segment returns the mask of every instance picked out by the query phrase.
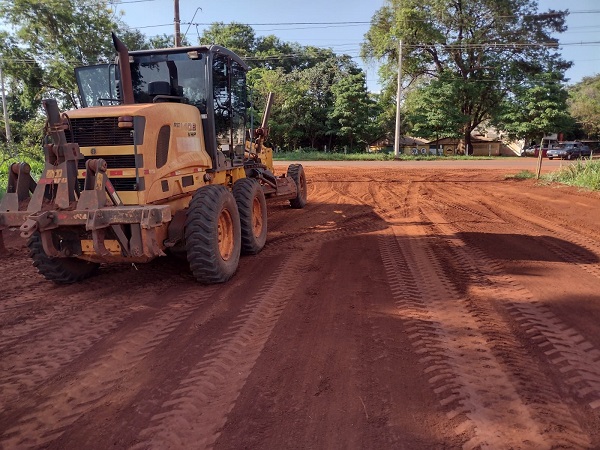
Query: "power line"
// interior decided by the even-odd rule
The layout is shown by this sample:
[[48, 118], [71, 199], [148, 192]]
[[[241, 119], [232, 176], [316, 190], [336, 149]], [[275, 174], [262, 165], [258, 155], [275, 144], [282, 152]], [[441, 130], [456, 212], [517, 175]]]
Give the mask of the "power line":
[[[477, 44], [449, 45], [437, 44], [449, 49], [459, 48], [457, 49], [481, 48], [509, 48], [516, 47], [518, 48], [556, 46], [556, 43], [489, 43], [485, 44]], [[265, 61], [297, 58], [312, 59], [320, 59], [327, 58], [331, 55], [309, 55], [301, 53], [293, 53], [289, 54], [273, 55], [264, 57], [254, 56], [242, 57], [248, 61]], [[40, 58], [35, 59], [31, 58], [12, 58], [0, 57], [0, 62], [24, 63], [28, 64], [52, 62], [57, 60], [53, 58], [44, 59]], [[577, 46], [581, 45], [592, 46], [600, 46], [600, 41], [590, 41], [588, 42], [574, 42], [558, 44], [561, 46]], [[348, 52], [338, 56], [349, 56], [353, 59], [361, 56], [352, 54], [359, 51], [351, 48]], [[424, 48], [425, 46], [417, 44], [404, 44], [405, 47], [409, 47], [415, 49]], [[72, 64], [81, 64], [83, 61], [63, 61]]]
[[[301, 25], [328, 26], [347, 26], [370, 25], [371, 21], [319, 21], [315, 22], [268, 22], [246, 23], [239, 23], [240, 25], [251, 26], [297, 26]], [[554, 14], [543, 13], [518, 16], [514, 15], [498, 16], [498, 18], [529, 17], [542, 17]], [[590, 10], [569, 11], [569, 15], [576, 14], [600, 14], [600, 9]], [[219, 22], [181, 22], [182, 24], [198, 26], [210, 26]], [[133, 28], [147, 28], [167, 26], [172, 26], [172, 22], [166, 24], [148, 25]], [[154, 1], [156, 0], [129, 0], [127, 1], [117, 2], [117, 4], [126, 3], [133, 3]], [[415, 22], [430, 21], [430, 19], [409, 19], [408, 22]]]
[[126, 1], [110, 1], [107, 3], [117, 5], [124, 4], [141, 3], [148, 2], [152, 2], [157, 0], [128, 0]]

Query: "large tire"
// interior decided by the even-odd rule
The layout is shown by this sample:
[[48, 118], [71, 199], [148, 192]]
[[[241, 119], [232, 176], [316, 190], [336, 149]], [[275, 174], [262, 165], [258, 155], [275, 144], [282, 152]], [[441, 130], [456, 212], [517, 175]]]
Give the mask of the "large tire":
[[193, 196], [188, 209], [185, 226], [185, 242], [187, 258], [192, 272], [197, 281], [206, 284], [222, 283], [231, 278], [237, 269], [239, 261], [241, 245], [240, 219], [234, 196], [222, 185], [208, 185], [197, 190]]
[[264, 192], [261, 186], [256, 180], [249, 178], [244, 178], [237, 181], [233, 187], [233, 195], [236, 201], [240, 218], [241, 230], [241, 250], [242, 254], [256, 254], [262, 250], [266, 242], [267, 236], [267, 207]]
[[75, 258], [57, 258], [49, 257], [44, 251], [40, 233], [36, 232], [29, 237], [28, 246], [34, 267], [36, 267], [39, 273], [49, 280], [59, 284], [70, 284], [81, 281], [93, 275], [99, 267], [99, 264]]
[[290, 204], [292, 208], [297, 209], [303, 209], [307, 202], [307, 189], [305, 173], [301, 164], [293, 164], [288, 167], [287, 176], [293, 179], [296, 185], [297, 189], [297, 193], [296, 197], [290, 200]]

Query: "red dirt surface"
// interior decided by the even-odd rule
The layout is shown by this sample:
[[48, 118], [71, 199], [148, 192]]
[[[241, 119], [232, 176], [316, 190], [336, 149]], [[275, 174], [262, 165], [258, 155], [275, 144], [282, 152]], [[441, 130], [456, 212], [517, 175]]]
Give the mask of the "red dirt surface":
[[182, 261], [165, 257], [146, 265], [102, 266], [98, 276], [76, 285], [58, 286], [44, 280], [31, 265], [24, 242], [13, 232], [6, 233], [8, 252], [0, 260], [0, 448], [94, 449], [123, 448], [308, 449], [503, 449], [600, 448], [600, 194], [506, 178], [507, 169], [417, 169], [391, 163], [387, 166], [306, 167], [310, 201], [304, 210], [292, 210], [284, 201], [269, 204], [269, 233], [266, 247], [259, 255], [242, 258], [237, 275], [225, 285], [198, 286]]

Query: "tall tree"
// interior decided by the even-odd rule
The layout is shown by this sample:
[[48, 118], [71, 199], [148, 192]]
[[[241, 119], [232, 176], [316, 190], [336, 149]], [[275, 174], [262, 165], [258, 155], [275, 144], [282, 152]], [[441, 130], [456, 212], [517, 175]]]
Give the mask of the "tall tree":
[[374, 16], [362, 48], [363, 57], [384, 60], [383, 73], [388, 84], [394, 84], [397, 73], [393, 68], [398, 62], [398, 43], [401, 39], [404, 44], [403, 72], [414, 78], [440, 78], [444, 75], [452, 83], [460, 82], [459, 88], [453, 90], [454, 96], [448, 99], [466, 119], [460, 128], [467, 151], [471, 148], [471, 132], [484, 121], [497, 114], [498, 106], [514, 84], [542, 72], [550, 65], [559, 73], [570, 66], [556, 52], [558, 42], [551, 33], [565, 31], [565, 11], [550, 11], [539, 15], [536, 0], [387, 0], [385, 5]]
[[350, 149], [352, 152], [355, 141], [367, 144], [370, 138], [376, 137], [375, 124], [374, 125], [375, 118], [372, 114], [374, 106], [374, 103], [369, 96], [366, 86], [366, 79], [364, 73], [360, 72], [355, 74], [350, 74], [343, 78], [331, 88], [335, 98], [334, 106], [328, 116], [337, 123], [339, 128], [337, 134], [342, 137], [347, 139], [350, 145]]

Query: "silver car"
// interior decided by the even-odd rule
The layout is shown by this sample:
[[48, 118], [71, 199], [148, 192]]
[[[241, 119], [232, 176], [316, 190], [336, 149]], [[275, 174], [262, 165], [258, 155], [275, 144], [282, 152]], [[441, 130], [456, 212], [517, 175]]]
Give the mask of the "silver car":
[[556, 157], [556, 158], [567, 159], [569, 160], [579, 158], [582, 156], [590, 156], [590, 151], [589, 147], [577, 141], [573, 141], [571, 142], [564, 142], [557, 145], [547, 151], [547, 157], [551, 160]]

